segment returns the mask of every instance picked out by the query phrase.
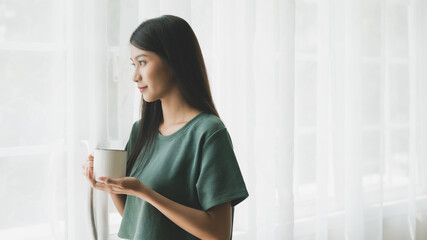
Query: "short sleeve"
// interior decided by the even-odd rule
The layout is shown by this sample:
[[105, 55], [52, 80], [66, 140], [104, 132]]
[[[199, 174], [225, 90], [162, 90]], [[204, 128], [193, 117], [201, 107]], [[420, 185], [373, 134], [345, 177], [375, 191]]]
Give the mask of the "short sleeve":
[[202, 207], [205, 211], [216, 205], [230, 201], [233, 207], [248, 197], [249, 195], [235, 155], [230, 137], [226, 128], [224, 128], [219, 130], [209, 137], [203, 146], [200, 167], [200, 173], [196, 185], [198, 197]]
[[133, 124], [132, 129], [130, 135], [130, 136], [124, 149], [127, 153], [127, 158], [128, 160], [131, 153], [131, 150], [133, 146], [135, 143], [139, 129], [139, 121], [137, 121]]

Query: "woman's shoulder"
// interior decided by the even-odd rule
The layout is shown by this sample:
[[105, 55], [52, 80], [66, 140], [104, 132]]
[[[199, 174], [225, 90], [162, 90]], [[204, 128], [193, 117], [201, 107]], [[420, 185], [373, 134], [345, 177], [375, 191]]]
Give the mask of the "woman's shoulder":
[[134, 129], [137, 130], [139, 130], [141, 119], [137, 120], [136, 120], [133, 125], [132, 128], [133, 131]]
[[193, 131], [200, 133], [201, 133], [206, 136], [212, 135], [213, 134], [218, 131], [226, 128], [225, 124], [224, 123], [220, 118], [213, 114], [209, 113], [203, 112], [199, 120], [193, 127]]
[[131, 135], [137, 135], [139, 131], [140, 125], [140, 121], [142, 120], [138, 119], [140, 120], [137, 120], [133, 123], [131, 131]]

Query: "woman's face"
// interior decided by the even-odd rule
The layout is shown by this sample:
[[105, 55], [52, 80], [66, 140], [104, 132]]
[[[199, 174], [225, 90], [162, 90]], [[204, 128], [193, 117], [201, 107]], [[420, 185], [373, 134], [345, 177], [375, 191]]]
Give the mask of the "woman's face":
[[171, 71], [163, 61], [156, 53], [139, 49], [131, 44], [131, 58], [132, 64], [135, 68], [135, 72], [133, 77], [133, 81], [137, 83], [137, 86], [142, 94], [144, 100], [148, 102], [152, 102], [162, 98], [168, 94], [173, 88], [174, 84]]

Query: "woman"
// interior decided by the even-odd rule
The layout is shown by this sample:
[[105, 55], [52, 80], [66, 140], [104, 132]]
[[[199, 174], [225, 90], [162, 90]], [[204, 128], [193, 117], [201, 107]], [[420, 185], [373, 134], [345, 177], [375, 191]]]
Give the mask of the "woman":
[[115, 179], [104, 177], [93, 179], [93, 155], [89, 156], [84, 172], [92, 187], [106, 192], [110, 194], [118, 210], [123, 217], [118, 235], [122, 239], [231, 239], [234, 207], [249, 196], [237, 162], [229, 135], [215, 108], [210, 91], [204, 60], [195, 34], [186, 21], [176, 16], [166, 15], [143, 22], [133, 33], [130, 39], [132, 64], [135, 68], [134, 81], [142, 94], [141, 119], [134, 124], [125, 149], [128, 153], [126, 177]]

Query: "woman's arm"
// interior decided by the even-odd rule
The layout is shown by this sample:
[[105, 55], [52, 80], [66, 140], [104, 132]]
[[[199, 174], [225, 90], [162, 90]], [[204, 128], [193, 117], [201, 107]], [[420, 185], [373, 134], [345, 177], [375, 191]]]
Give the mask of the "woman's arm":
[[144, 184], [134, 177], [127, 177], [114, 179], [106, 177], [98, 177], [99, 182], [95, 181], [89, 172], [92, 187], [113, 194], [125, 194], [138, 197], [149, 203], [156, 208], [172, 221], [186, 231], [195, 236], [202, 239], [214, 239], [229, 240], [231, 235], [231, 203], [227, 202], [213, 207], [205, 211], [188, 207], [173, 201], [161, 195]]
[[195, 236], [201, 239], [224, 239], [229, 240], [231, 235], [231, 204], [228, 202], [215, 206], [206, 211], [196, 209], [185, 206], [169, 199], [156, 192], [143, 184], [143, 189], [136, 195], [146, 201], [156, 208], [172, 221], [183, 229]]
[[110, 195], [117, 209], [121, 216], [123, 216], [123, 214], [125, 206], [127, 195], [123, 194], [116, 194], [110, 193]]

